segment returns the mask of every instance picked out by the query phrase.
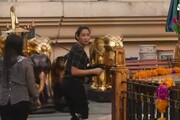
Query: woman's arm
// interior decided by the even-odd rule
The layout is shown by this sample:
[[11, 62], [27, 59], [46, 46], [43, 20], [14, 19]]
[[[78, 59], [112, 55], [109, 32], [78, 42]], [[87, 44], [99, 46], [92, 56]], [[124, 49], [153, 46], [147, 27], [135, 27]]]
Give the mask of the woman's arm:
[[39, 99], [39, 95], [36, 84], [35, 79], [33, 67], [33, 64], [31, 60], [29, 59], [27, 59], [26, 66], [27, 64], [26, 74], [27, 84], [30, 96], [31, 97], [33, 98], [34, 103], [37, 108], [40, 108], [41, 107], [41, 103]]
[[73, 76], [80, 76], [93, 75], [98, 75], [102, 73], [103, 69], [101, 68], [96, 68], [83, 70], [73, 66], [71, 68], [71, 72]]
[[39, 95], [35, 81], [34, 70], [33, 69], [33, 65], [32, 61], [28, 58], [25, 60], [27, 60], [26, 63], [26, 68], [27, 66], [26, 71], [26, 76], [27, 84], [30, 96], [36, 101], [39, 97]]
[[38, 93], [41, 93], [44, 89], [46, 78], [47, 77], [45, 73], [42, 71], [39, 76], [40, 82], [38, 89]]

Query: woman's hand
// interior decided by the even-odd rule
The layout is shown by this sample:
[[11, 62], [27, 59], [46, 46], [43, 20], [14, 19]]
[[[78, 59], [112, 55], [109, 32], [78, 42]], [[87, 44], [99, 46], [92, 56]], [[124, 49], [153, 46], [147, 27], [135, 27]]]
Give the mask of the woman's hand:
[[42, 93], [42, 92], [44, 89], [45, 84], [46, 80], [46, 76], [47, 77], [45, 73], [43, 72], [41, 72], [39, 76], [40, 82], [39, 86], [38, 87], [38, 93]]
[[98, 75], [102, 73], [103, 71], [103, 69], [101, 68], [94, 68], [93, 73], [94, 71], [94, 74]]
[[39, 97], [34, 103], [34, 104], [36, 108], [40, 108], [41, 107], [41, 103], [39, 99]]

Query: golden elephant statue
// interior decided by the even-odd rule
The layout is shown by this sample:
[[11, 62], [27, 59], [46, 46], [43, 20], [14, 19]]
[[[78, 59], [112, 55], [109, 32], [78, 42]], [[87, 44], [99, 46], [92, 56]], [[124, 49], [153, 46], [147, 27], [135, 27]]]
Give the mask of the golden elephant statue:
[[104, 36], [96, 37], [94, 41], [92, 43], [89, 48], [90, 58], [90, 63], [91, 65], [96, 64], [104, 64], [105, 66], [105, 68], [103, 72], [99, 75], [92, 78], [93, 80], [91, 87], [94, 89], [104, 90], [111, 89], [112, 87], [112, 83], [111, 85], [112, 79], [112, 75], [110, 74], [110, 70], [113, 66], [117, 66], [124, 65], [125, 63], [125, 59], [123, 43], [123, 37], [118, 35], [106, 35]]
[[7, 35], [4, 34], [0, 36], [0, 58], [1, 58], [3, 54], [3, 50], [5, 42], [5, 40], [7, 36]]

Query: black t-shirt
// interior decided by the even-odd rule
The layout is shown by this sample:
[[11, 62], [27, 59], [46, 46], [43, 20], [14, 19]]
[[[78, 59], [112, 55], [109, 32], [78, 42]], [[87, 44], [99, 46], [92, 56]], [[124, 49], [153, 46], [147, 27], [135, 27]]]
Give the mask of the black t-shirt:
[[[68, 76], [72, 77], [71, 70], [72, 65], [73, 66], [76, 67], [80, 69], [86, 69], [87, 67], [88, 62], [89, 64], [89, 60], [86, 53], [82, 47], [77, 43], [73, 45], [68, 55], [68, 57], [65, 70], [65, 77], [70, 77]], [[84, 77], [81, 77], [73, 76], [73, 78], [77, 79], [84, 80]]]

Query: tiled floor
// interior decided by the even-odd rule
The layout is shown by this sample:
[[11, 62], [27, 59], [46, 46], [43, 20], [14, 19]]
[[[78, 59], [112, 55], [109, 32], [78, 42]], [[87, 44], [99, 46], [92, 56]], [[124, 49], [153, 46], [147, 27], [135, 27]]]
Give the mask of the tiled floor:
[[[90, 110], [89, 113], [89, 120], [111, 120], [111, 103], [100, 103], [92, 101], [89, 101], [90, 104], [89, 105]], [[70, 118], [69, 113], [56, 112], [56, 113], [47, 114], [43, 114], [31, 115], [29, 116], [28, 120], [70, 120]]]

